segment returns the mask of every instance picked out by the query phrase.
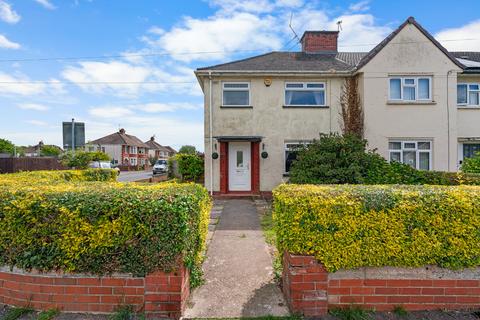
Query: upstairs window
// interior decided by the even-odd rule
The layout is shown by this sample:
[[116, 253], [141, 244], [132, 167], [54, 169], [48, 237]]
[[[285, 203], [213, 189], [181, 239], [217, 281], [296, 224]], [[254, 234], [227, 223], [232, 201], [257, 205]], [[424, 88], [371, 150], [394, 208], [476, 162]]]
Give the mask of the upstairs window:
[[325, 91], [325, 83], [321, 82], [287, 82], [285, 85], [285, 106], [326, 106]]
[[431, 101], [431, 77], [391, 77], [389, 80], [389, 100], [402, 101]]
[[432, 145], [431, 141], [389, 141], [389, 160], [403, 163], [409, 165], [415, 169], [424, 170], [431, 170], [431, 157]]
[[480, 93], [480, 84], [474, 83], [470, 84], [458, 84], [457, 87], [457, 103], [458, 105], [469, 106], [476, 106], [476, 107], [480, 106], [480, 101], [479, 97]]
[[224, 82], [222, 85], [223, 106], [250, 106], [250, 83], [246, 82]]

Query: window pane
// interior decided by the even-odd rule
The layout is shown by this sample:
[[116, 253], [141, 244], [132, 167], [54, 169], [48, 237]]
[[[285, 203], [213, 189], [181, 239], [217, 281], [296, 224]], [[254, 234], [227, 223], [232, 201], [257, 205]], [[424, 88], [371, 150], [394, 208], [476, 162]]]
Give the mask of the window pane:
[[325, 105], [325, 95], [324, 91], [295, 91], [287, 90], [285, 96], [286, 101], [285, 101], [287, 105]]
[[430, 153], [428, 152], [420, 152], [419, 155], [419, 169], [422, 170], [430, 170]]
[[286, 83], [286, 88], [303, 88], [303, 83], [288, 83], [287, 85]]
[[414, 151], [403, 151], [403, 163], [404, 163], [411, 166], [411, 167], [416, 168], [416, 152]]
[[415, 79], [404, 79], [404, 84], [409, 85], [414, 85], [415, 83]]
[[224, 88], [248, 88], [248, 84], [246, 83], [224, 83]]
[[418, 87], [418, 91], [419, 99], [430, 99], [430, 79], [419, 79]]
[[224, 91], [223, 94], [223, 104], [226, 105], [248, 105], [249, 103], [249, 91]]
[[297, 152], [295, 151], [286, 151], [285, 154], [285, 162], [286, 160], [285, 167], [285, 172], [289, 173], [292, 163], [296, 160], [297, 156]]
[[457, 104], [466, 104], [467, 102], [467, 85], [461, 84], [462, 85], [457, 85]]
[[398, 100], [401, 99], [401, 83], [400, 79], [390, 79], [390, 99], [394, 100]]
[[416, 99], [415, 96], [415, 87], [403, 87], [403, 99], [411, 101]]
[[399, 152], [390, 152], [390, 159], [391, 163], [392, 161], [401, 162], [401, 153]]
[[314, 84], [316, 83], [308, 83], [307, 86], [307, 88], [324, 88], [324, 84], [322, 83]]
[[477, 84], [471, 84], [470, 86], [469, 84], [469, 89], [472, 90], [479, 90], [479, 85]]
[[418, 142], [418, 149], [423, 150], [430, 150], [430, 142]]
[[392, 150], [401, 150], [401, 142], [389, 142], [389, 149]]
[[468, 158], [472, 157], [478, 152], [480, 152], [480, 144], [463, 144], [463, 156], [464, 158]]
[[404, 148], [409, 149], [415, 149], [416, 147], [416, 143], [414, 142], [405, 142], [404, 144]]
[[242, 150], [238, 150], [236, 154], [236, 163], [238, 168], [242, 168], [244, 167], [243, 162], [243, 152]]
[[479, 93], [477, 92], [470, 92], [469, 95], [469, 104], [472, 105], [479, 105]]

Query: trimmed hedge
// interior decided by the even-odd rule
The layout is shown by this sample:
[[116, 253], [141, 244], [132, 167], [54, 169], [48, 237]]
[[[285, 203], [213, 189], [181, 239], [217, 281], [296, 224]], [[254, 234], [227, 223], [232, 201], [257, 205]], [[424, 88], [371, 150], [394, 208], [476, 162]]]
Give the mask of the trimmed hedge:
[[108, 274], [114, 272], [125, 272], [140, 276], [159, 270], [169, 271], [178, 265], [180, 258], [191, 271], [191, 284], [196, 285], [199, 280], [199, 272], [205, 246], [211, 201], [206, 189], [199, 185], [166, 183], [153, 185], [98, 182], [60, 182], [42, 185], [28, 185], [21, 183], [12, 188], [13, 184], [0, 182], [0, 265], [45, 271], [61, 270], [67, 272], [73, 272], [97, 274]]
[[68, 182], [97, 181], [113, 182], [117, 180], [117, 173], [115, 170], [107, 169], [88, 169], [84, 170], [63, 170], [41, 171], [32, 171], [9, 174], [0, 174], [0, 184], [14, 183], [30, 184], [51, 184]]
[[368, 266], [372, 267], [389, 266], [414, 267], [432, 265], [454, 269], [480, 265], [480, 188], [473, 186], [445, 187], [439, 186], [399, 186], [327, 185], [320, 186], [306, 185], [282, 185], [273, 190], [274, 202], [274, 219], [279, 251], [287, 251], [294, 254], [313, 255], [331, 272], [341, 269], [350, 269]]

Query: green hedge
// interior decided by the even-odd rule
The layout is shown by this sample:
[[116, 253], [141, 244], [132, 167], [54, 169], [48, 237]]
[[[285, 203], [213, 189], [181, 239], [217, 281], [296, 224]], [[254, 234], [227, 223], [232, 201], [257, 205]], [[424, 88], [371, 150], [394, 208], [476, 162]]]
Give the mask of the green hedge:
[[84, 170], [63, 170], [41, 171], [32, 171], [9, 174], [0, 174], [0, 184], [14, 183], [18, 183], [23, 185], [27, 184], [48, 184], [70, 182], [95, 181], [101, 181], [112, 182], [116, 181], [118, 175], [115, 170], [107, 169], [88, 169]]
[[197, 184], [179, 184], [169, 183], [152, 185], [99, 182], [54, 183], [42, 185], [33, 185], [0, 183], [0, 264], [44, 271], [54, 270], [98, 274], [108, 274], [114, 272], [124, 272], [142, 275], [158, 270], [170, 270], [176, 266], [180, 257], [191, 271], [193, 286], [199, 281], [199, 268], [205, 247], [211, 201], [206, 189]]
[[480, 188], [475, 186], [444, 187], [440, 186], [397, 186], [325, 185], [321, 186], [305, 185], [282, 185], [273, 190], [274, 202], [274, 216], [279, 252], [288, 251], [295, 254], [313, 255], [323, 263], [330, 272], [343, 268], [349, 269], [367, 266], [390, 266], [413, 267], [428, 265], [436, 265], [453, 269], [480, 265]]

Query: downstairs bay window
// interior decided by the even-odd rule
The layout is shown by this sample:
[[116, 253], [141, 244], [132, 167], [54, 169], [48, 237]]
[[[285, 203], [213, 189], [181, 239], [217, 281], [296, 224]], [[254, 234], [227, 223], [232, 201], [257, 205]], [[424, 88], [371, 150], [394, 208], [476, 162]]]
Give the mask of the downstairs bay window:
[[420, 170], [431, 170], [432, 156], [432, 141], [412, 141], [391, 140], [389, 143], [389, 161], [395, 161], [409, 165], [414, 168]]

